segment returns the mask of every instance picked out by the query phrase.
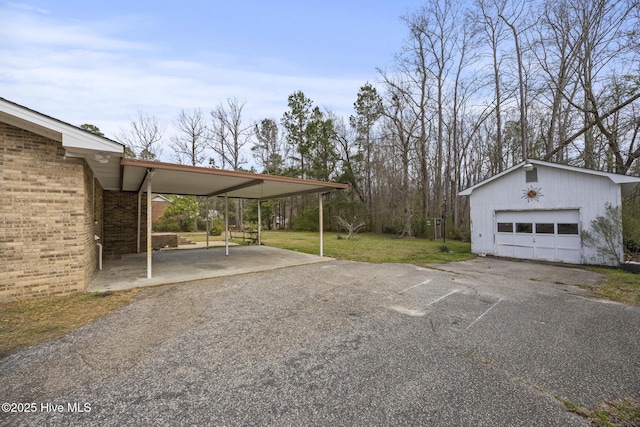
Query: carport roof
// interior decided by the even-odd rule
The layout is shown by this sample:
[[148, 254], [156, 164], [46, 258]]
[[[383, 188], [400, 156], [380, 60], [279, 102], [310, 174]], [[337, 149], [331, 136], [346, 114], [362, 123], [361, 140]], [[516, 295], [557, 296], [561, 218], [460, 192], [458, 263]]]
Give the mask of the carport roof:
[[124, 145], [41, 113], [0, 97], [0, 121], [62, 143], [66, 157], [84, 158], [103, 189], [115, 191], [138, 191], [151, 179], [154, 193], [209, 196], [228, 194], [231, 198], [268, 199], [308, 193], [315, 193], [348, 188], [347, 184], [334, 183], [249, 173], [137, 160], [124, 158]]
[[153, 193], [205, 196], [227, 195], [228, 197], [254, 199], [270, 199], [309, 193], [315, 193], [348, 188], [347, 184], [293, 178], [287, 177], [232, 171], [151, 161], [146, 161], [127, 158], [121, 158], [122, 176], [122, 191], [136, 191], [145, 190], [149, 179]]

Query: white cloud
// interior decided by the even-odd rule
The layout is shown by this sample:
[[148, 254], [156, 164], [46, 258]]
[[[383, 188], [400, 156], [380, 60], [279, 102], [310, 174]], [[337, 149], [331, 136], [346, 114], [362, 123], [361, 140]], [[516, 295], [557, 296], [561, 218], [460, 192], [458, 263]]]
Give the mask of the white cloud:
[[[296, 90], [302, 90], [316, 105], [333, 111], [339, 115], [350, 115], [359, 88], [374, 75], [339, 78], [313, 77], [282, 73], [283, 70], [295, 68], [276, 58], [250, 58], [251, 69], [242, 69], [243, 58], [209, 52], [200, 52], [178, 58], [159, 54], [164, 47], [113, 36], [103, 23], [68, 24], [36, 14], [11, 10], [11, 24], [0, 28], [0, 38], [10, 41], [0, 47], [0, 96], [59, 119], [75, 124], [92, 123], [114, 139], [121, 129], [128, 128], [130, 119], [139, 110], [167, 122], [167, 131], [181, 109], [201, 108], [207, 113], [229, 97], [246, 102], [244, 119], [248, 122], [268, 117], [278, 120], [287, 108], [287, 97]], [[165, 149], [165, 160], [169, 160], [170, 150]]]
[[16, 9], [0, 8], [0, 13], [3, 17], [3, 21], [0, 27], [0, 38], [10, 47], [36, 46], [58, 48], [96, 50], [109, 50], [116, 51], [120, 50], [143, 49], [147, 47], [144, 43], [123, 40], [109, 36], [107, 31], [111, 26], [111, 31], [116, 30], [110, 21], [85, 22], [87, 21], [71, 23], [57, 20], [52, 16], [41, 16], [43, 15], [23, 12], [33, 10], [24, 7]]
[[8, 6], [11, 8], [25, 11], [34, 12], [42, 14], [50, 14], [51, 12], [50, 10], [39, 8], [28, 4], [22, 3], [20, 3], [8, 2]]

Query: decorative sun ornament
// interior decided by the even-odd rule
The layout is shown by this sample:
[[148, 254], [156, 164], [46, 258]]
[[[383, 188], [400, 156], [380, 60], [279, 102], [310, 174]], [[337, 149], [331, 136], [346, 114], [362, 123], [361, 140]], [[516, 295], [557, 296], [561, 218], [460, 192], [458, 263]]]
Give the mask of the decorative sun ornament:
[[540, 199], [543, 195], [541, 192], [541, 188], [537, 188], [531, 185], [529, 188], [523, 190], [523, 193], [522, 198], [527, 200], [527, 202], [535, 201], [539, 201]]

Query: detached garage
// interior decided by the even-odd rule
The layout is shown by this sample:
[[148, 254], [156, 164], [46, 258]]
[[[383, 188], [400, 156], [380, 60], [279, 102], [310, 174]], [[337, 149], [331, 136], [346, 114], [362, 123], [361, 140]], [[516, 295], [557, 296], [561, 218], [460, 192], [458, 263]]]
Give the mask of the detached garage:
[[[581, 234], [583, 230], [589, 230], [592, 221], [598, 217], [605, 215], [607, 204], [616, 207], [621, 205], [622, 198], [640, 184], [640, 178], [579, 168], [535, 160], [521, 163], [463, 191], [459, 195], [470, 196], [472, 253], [579, 264], [613, 264], [610, 260], [604, 259], [595, 248], [583, 244]], [[623, 260], [622, 236], [620, 236], [619, 260]]]

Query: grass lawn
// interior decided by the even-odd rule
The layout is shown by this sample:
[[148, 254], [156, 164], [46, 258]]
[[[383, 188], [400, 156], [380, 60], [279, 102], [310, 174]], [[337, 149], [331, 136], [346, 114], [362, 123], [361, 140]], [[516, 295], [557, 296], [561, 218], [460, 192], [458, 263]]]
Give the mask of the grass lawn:
[[[347, 260], [377, 263], [409, 263], [420, 265], [460, 261], [473, 258], [469, 242], [449, 241], [443, 244], [442, 240], [433, 241], [422, 239], [400, 239], [393, 236], [366, 233], [356, 235], [354, 239], [337, 238], [343, 234], [327, 231], [324, 235], [324, 254], [329, 257]], [[285, 231], [262, 231], [262, 241], [263, 245], [317, 255], [319, 255], [319, 234], [315, 232]], [[192, 232], [190, 233], [179, 233], [180, 237], [184, 237], [194, 242], [206, 242], [206, 232]], [[224, 241], [224, 236], [209, 236], [210, 241]], [[234, 238], [229, 241], [242, 244], [241, 238]]]
[[[330, 232], [324, 234], [324, 255], [334, 258], [355, 261], [377, 263], [409, 263], [419, 265], [467, 260], [472, 258], [470, 243], [455, 241], [447, 241], [444, 245], [442, 240], [433, 241], [422, 239], [400, 239], [393, 236], [366, 233], [356, 235], [354, 239], [338, 238], [342, 234]], [[264, 231], [261, 242], [265, 245], [312, 254], [319, 255], [319, 236], [317, 232]]]

